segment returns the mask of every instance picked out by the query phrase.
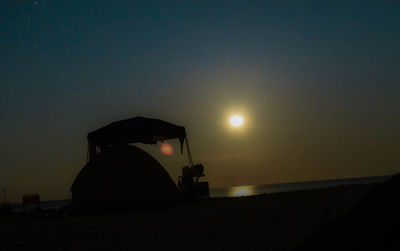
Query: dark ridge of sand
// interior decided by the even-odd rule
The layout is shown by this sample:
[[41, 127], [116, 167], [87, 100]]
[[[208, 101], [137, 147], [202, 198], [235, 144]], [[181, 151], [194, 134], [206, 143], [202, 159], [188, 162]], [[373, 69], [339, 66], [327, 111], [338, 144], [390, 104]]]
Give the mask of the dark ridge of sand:
[[379, 184], [351, 185], [313, 190], [289, 192], [237, 198], [225, 198], [209, 199], [149, 213], [131, 213], [97, 216], [66, 217], [23, 217], [13, 216], [0, 218], [0, 250], [134, 250], [291, 250], [309, 238], [326, 224], [337, 219], [354, 206], [373, 189]]
[[341, 217], [325, 226], [319, 231], [297, 248], [297, 250], [400, 250], [400, 241], [399, 237], [400, 229], [400, 174], [397, 174], [380, 186], [375, 189]]

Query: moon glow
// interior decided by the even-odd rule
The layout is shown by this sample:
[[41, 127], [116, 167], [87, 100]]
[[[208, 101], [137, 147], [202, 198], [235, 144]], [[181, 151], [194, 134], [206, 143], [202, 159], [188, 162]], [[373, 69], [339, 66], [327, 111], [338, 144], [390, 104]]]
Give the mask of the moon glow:
[[230, 122], [231, 126], [236, 127], [241, 127], [243, 124], [244, 120], [242, 116], [238, 115], [235, 115], [230, 118]]

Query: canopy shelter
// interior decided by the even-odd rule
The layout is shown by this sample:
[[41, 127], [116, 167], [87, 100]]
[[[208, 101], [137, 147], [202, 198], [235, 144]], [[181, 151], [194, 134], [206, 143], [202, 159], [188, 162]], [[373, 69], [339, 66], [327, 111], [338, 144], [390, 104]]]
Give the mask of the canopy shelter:
[[174, 139], [179, 139], [181, 146], [181, 154], [183, 151], [183, 144], [186, 138], [186, 144], [188, 152], [189, 164], [192, 165], [192, 160], [186, 134], [185, 127], [176, 125], [157, 119], [146, 118], [137, 116], [133, 118], [114, 122], [95, 131], [89, 133], [87, 137], [88, 143], [88, 148], [89, 160], [92, 160], [95, 156], [97, 152], [96, 148], [99, 147], [101, 152], [103, 149], [113, 145], [120, 145], [134, 143], [155, 144], [159, 141]]

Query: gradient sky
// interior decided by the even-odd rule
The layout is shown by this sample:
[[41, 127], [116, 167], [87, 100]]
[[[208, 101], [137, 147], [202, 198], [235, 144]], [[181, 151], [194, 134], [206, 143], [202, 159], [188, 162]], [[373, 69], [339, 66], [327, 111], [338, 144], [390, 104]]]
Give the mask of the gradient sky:
[[[72, 181], [86, 161], [86, 134], [115, 120], [139, 116], [158, 118], [186, 127], [194, 160], [204, 164], [211, 187], [288, 182], [392, 174], [400, 171], [400, 1], [132, 1], [11, 1], [0, 1], [0, 187], [6, 189], [10, 201], [21, 201], [22, 194], [38, 192], [43, 200], [67, 198]], [[186, 161], [185, 155], [161, 156], [157, 146], [141, 146], [155, 156], [175, 180]], [[239, 112], [245, 116], [245, 125], [239, 130], [233, 130], [227, 126], [228, 115]]]

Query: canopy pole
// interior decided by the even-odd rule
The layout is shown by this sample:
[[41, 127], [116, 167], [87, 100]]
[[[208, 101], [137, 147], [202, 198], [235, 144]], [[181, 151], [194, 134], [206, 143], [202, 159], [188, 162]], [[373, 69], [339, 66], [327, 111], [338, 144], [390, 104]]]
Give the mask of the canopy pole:
[[192, 167], [193, 166], [193, 162], [191, 154], [189, 145], [188, 140], [186, 135], [185, 139], [187, 151], [189, 163], [189, 167]]

